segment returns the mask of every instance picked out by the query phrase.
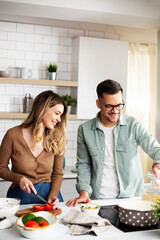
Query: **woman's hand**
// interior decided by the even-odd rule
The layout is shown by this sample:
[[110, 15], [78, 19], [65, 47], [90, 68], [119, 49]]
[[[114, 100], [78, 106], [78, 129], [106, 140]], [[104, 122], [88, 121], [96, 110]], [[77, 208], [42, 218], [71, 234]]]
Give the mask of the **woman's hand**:
[[33, 193], [37, 194], [37, 192], [33, 185], [33, 184], [30, 180], [25, 177], [22, 177], [20, 180], [19, 185], [22, 190], [28, 193], [31, 193], [31, 188], [33, 192]]
[[53, 203], [53, 209], [58, 209], [59, 201], [59, 199], [57, 197], [53, 196], [54, 197], [50, 197], [48, 200], [48, 203]]

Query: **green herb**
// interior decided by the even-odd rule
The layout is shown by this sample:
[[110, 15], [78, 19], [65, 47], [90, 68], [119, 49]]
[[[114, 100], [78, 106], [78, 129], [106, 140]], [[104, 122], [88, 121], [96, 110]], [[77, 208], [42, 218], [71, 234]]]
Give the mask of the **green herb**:
[[56, 63], [52, 64], [51, 62], [48, 67], [47, 65], [47, 71], [50, 72], [57, 72], [58, 66]]
[[70, 95], [66, 94], [67, 95], [62, 95], [62, 97], [64, 100], [67, 106], [72, 106], [76, 105], [77, 101], [77, 100]]
[[158, 198], [157, 199], [156, 204], [152, 205], [152, 210], [151, 210], [155, 216], [156, 217], [160, 220], [160, 197]]

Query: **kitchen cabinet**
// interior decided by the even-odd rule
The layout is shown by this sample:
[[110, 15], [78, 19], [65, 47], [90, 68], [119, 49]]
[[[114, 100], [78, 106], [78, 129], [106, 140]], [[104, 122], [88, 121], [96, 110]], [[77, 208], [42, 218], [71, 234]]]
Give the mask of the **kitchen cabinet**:
[[[12, 78], [0, 78], [0, 83], [11, 84], [18, 84], [35, 85], [56, 86], [63, 87], [67, 87], [76, 88], [77, 91], [77, 89], [78, 83], [75, 81], [63, 81], [55, 80], [57, 81], [45, 80], [40, 80], [30, 79]], [[27, 117], [28, 113], [24, 113], [6, 112], [0, 112], [0, 119], [24, 119]], [[68, 119], [76, 119], [76, 114], [70, 114], [69, 116], [68, 114]]]
[[[89, 119], [95, 117], [98, 110], [96, 103], [97, 96], [96, 92], [96, 88], [99, 83], [104, 80], [108, 79], [112, 79], [119, 82], [125, 90], [126, 93], [127, 81], [127, 77], [128, 55], [128, 42], [113, 40], [103, 39], [84, 37], [79, 37], [74, 39], [73, 38], [72, 65], [72, 79], [75, 79], [78, 83], [77, 119]], [[124, 92], [124, 102], [126, 97]]]

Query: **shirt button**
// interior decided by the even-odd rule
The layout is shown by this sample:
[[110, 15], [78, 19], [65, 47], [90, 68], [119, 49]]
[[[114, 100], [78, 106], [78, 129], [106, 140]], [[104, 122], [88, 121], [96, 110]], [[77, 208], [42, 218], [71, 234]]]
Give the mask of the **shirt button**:
[[100, 163], [103, 165], [103, 162]]
[[101, 149], [104, 150], [104, 148]]

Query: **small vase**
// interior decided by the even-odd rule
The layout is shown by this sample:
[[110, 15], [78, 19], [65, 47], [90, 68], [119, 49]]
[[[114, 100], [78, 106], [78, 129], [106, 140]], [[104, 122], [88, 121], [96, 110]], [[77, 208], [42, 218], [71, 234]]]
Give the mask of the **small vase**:
[[69, 114], [71, 114], [72, 108], [73, 107], [68, 105], [67, 108], [68, 115]]
[[57, 72], [48, 72], [49, 78], [49, 80], [56, 80]]

